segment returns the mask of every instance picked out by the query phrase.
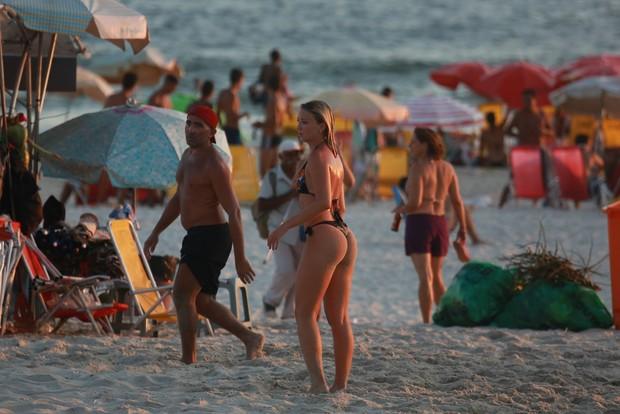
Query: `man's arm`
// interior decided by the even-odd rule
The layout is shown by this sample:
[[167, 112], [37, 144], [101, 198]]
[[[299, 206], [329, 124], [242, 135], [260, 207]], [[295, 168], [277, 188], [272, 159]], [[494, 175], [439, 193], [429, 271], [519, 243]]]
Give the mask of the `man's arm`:
[[271, 210], [279, 208], [282, 205], [288, 202], [296, 197], [297, 195], [296, 191], [292, 190], [282, 195], [276, 196], [270, 198], [266, 198], [258, 197], [258, 210]]
[[180, 202], [178, 192], [178, 190], [168, 203], [165, 208], [158, 222], [145, 242], [143, 249], [147, 260], [150, 258], [158, 242], [158, 236], [180, 215]]
[[230, 171], [223, 161], [218, 159], [212, 171], [213, 176], [211, 180], [217, 199], [228, 215], [230, 231], [233, 245], [236, 268], [239, 277], [244, 283], [248, 283], [252, 281], [254, 277], [254, 272], [245, 256], [240, 207], [232, 186], [232, 180]]

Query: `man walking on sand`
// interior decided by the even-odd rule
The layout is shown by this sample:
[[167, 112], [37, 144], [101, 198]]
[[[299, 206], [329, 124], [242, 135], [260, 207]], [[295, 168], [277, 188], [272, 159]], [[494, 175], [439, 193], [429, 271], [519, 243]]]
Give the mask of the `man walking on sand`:
[[217, 100], [218, 119], [222, 120], [224, 130], [229, 145], [242, 145], [239, 124], [239, 120], [244, 117], [248, 116], [248, 112], [240, 113], [240, 103], [239, 92], [242, 86], [244, 80], [244, 76], [242, 70], [238, 68], [233, 68], [230, 72], [230, 87], [221, 91]]
[[176, 76], [168, 74], [166, 75], [162, 86], [158, 89], [149, 97], [148, 102], [149, 105], [166, 109], [172, 109], [173, 105], [172, 106], [171, 96], [177, 88], [179, 80]]
[[[255, 359], [261, 355], [265, 337], [248, 329], [236, 319], [230, 310], [216, 301], [220, 271], [225, 266], [233, 246], [237, 274], [244, 283], [251, 283], [255, 274], [245, 255], [240, 209], [232, 187], [230, 170], [214, 146], [217, 121], [217, 116], [213, 110], [203, 105], [195, 105], [188, 112], [185, 131], [188, 148], [182, 156], [177, 172], [177, 191], [165, 208], [157, 224], [144, 244], [145, 255], [148, 259], [157, 245], [159, 236], [180, 214], [181, 224], [188, 232], [182, 243], [180, 265], [174, 284], [173, 295], [182, 345], [182, 361], [188, 364], [196, 362], [196, 337], [198, 314], [208, 318], [240, 339], [245, 344], [247, 359]], [[228, 216], [228, 223], [224, 215], [225, 210]]]

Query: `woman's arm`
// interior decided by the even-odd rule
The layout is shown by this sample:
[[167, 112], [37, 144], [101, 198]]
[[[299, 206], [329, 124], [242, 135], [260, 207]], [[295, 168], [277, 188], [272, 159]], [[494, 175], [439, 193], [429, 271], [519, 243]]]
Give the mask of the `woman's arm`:
[[449, 196], [457, 219], [459, 224], [458, 238], [465, 240], [466, 232], [465, 209], [460, 192], [458, 178], [455, 171], [452, 168], [452, 180], [449, 187]]
[[421, 206], [423, 197], [423, 189], [422, 170], [414, 163], [410, 168], [407, 180], [405, 191], [407, 195], [407, 200], [402, 209], [404, 213], [409, 214], [413, 213]]

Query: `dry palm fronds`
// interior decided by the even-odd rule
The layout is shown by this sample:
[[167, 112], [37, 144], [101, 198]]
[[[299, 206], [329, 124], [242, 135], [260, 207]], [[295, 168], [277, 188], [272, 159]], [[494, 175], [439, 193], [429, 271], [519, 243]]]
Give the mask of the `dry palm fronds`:
[[[546, 242], [544, 235], [544, 230], [541, 225], [540, 237], [537, 243], [533, 246], [523, 246], [525, 251], [509, 256], [504, 257], [501, 259], [507, 263], [507, 268], [514, 272], [517, 280], [518, 289], [521, 289], [530, 283], [539, 280], [545, 280], [552, 283], [567, 282], [572, 282], [596, 290], [600, 290], [600, 287], [591, 280], [591, 275], [596, 273], [595, 269], [604, 258], [594, 264], [590, 264], [592, 249], [592, 245], [590, 248], [590, 253], [587, 260], [581, 259], [582, 264], [576, 264], [569, 260], [563, 249], [557, 245], [553, 251], [548, 248]], [[559, 255], [561, 250], [564, 255]]]

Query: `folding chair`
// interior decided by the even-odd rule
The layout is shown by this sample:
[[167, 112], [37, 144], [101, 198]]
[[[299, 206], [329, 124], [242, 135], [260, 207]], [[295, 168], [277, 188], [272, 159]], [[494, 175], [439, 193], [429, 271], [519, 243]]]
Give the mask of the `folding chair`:
[[21, 236], [19, 223], [0, 217], [0, 335], [4, 334], [6, 330], [9, 311], [9, 305], [12, 301], [11, 299], [13, 284], [15, 277], [16, 270], [23, 247], [23, 240]]
[[[33, 294], [37, 296], [44, 311], [43, 315], [36, 320], [36, 331], [40, 331], [47, 322], [53, 319], [59, 319], [51, 333], [57, 332], [70, 318], [76, 318], [83, 322], [90, 323], [99, 335], [112, 334], [113, 330], [108, 318], [116, 313], [127, 309], [127, 305], [119, 304], [102, 304], [96, 293], [96, 287], [102, 282], [110, 279], [106, 276], [76, 277], [62, 275], [57, 269], [37, 247], [32, 239], [24, 238], [25, 244], [22, 252], [21, 259], [34, 287]], [[30, 303], [36, 307], [36, 302], [33, 297]]]
[[[110, 220], [108, 226], [111, 237], [122, 264], [123, 270], [130, 286], [130, 294], [132, 298], [130, 306], [130, 322], [128, 326], [124, 324], [118, 324], [119, 328], [139, 329], [142, 335], [152, 332], [157, 335], [158, 323], [176, 323], [176, 315], [174, 311], [167, 309], [163, 300], [172, 293], [172, 285], [158, 287], [154, 279], [135, 230], [131, 221], [126, 219]], [[219, 286], [228, 290], [230, 299], [231, 312], [246, 326], [251, 327], [251, 311], [249, 305], [247, 288], [239, 279], [235, 278], [220, 281]], [[203, 329], [213, 336], [213, 330], [207, 318], [201, 318]], [[140, 315], [138, 319], [134, 318], [136, 312]], [[155, 324], [148, 323], [153, 320]]]

